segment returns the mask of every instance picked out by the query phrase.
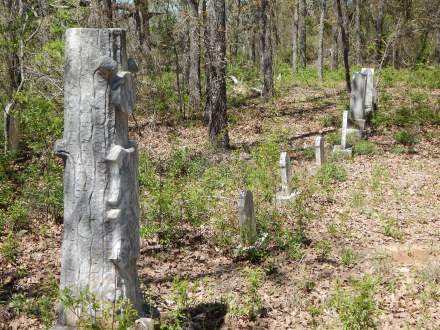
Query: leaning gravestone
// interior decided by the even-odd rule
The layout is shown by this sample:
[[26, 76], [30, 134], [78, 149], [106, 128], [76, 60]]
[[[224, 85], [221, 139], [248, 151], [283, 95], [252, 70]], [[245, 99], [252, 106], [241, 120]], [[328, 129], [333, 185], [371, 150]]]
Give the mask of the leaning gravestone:
[[316, 165], [321, 166], [325, 163], [325, 140], [323, 136], [317, 136], [315, 140], [315, 157]]
[[238, 205], [239, 213], [239, 224], [241, 240], [243, 246], [246, 247], [252, 246], [256, 242], [257, 236], [255, 213], [254, 208], [253, 195], [251, 191], [246, 190], [240, 192]]
[[[139, 253], [138, 157], [137, 143], [128, 139], [128, 116], [133, 110], [135, 95], [132, 73], [128, 71], [126, 49], [126, 32], [120, 29], [87, 29], [77, 28], [67, 30], [65, 42], [64, 115], [64, 135], [62, 140], [57, 141], [54, 151], [65, 160], [64, 183], [64, 231], [60, 282], [61, 289], [69, 288], [75, 297], [85, 290], [92, 292], [98, 299], [113, 302], [123, 299], [128, 299], [142, 316], [143, 300], [140, 289], [136, 266]], [[65, 326], [75, 326], [77, 318], [74, 311], [66, 310], [61, 306], [59, 324]]]
[[365, 105], [365, 112], [368, 117], [375, 111], [376, 103], [376, 90], [374, 78], [374, 69], [372, 68], [362, 68], [361, 73], [365, 74], [367, 76], [366, 81]]
[[367, 75], [358, 72], [353, 74], [351, 85], [350, 106], [350, 114], [351, 118], [354, 122], [361, 130], [365, 130], [366, 121], [365, 102], [367, 79]]
[[281, 152], [279, 164], [280, 168], [281, 182], [281, 189], [276, 195], [276, 201], [279, 206], [283, 206], [291, 202], [295, 198], [297, 194], [295, 192], [291, 192], [290, 183], [290, 158], [286, 152]]

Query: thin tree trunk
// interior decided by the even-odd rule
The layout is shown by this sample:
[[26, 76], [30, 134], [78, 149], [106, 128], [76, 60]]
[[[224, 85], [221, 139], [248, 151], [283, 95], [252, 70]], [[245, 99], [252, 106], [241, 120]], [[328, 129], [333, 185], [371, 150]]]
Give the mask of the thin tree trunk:
[[301, 68], [305, 68], [306, 66], [306, 26], [305, 22], [306, 14], [306, 0], [299, 0], [299, 17], [298, 21], [299, 39], [299, 67]]
[[207, 52], [210, 78], [209, 79], [210, 88], [207, 92], [209, 95], [209, 102], [207, 106], [209, 114], [209, 122], [208, 126], [209, 132], [209, 139], [213, 147], [227, 149], [229, 146], [229, 138], [227, 128], [226, 97], [226, 15], [225, 0], [207, 0], [207, 27], [208, 36]]
[[292, 33], [292, 68], [293, 72], [297, 72], [298, 68], [298, 18], [299, 4], [297, 1], [294, 5], [294, 12], [293, 23], [292, 28], [293, 26]]
[[337, 23], [338, 16], [336, 0], [333, 0], [333, 7], [334, 11], [335, 21], [332, 26], [332, 38], [331, 59], [331, 69], [336, 71], [339, 67], [339, 35], [340, 31], [338, 25], [338, 21]]
[[438, 28], [436, 34], [436, 61], [440, 66], [440, 28]]
[[263, 77], [263, 90], [262, 95], [266, 98], [272, 97], [274, 93], [273, 86], [272, 53], [271, 28], [271, 12], [269, 2], [268, 0], [261, 0], [260, 5], [260, 40], [261, 62], [261, 70]]
[[317, 71], [319, 80], [323, 81], [323, 43], [324, 29], [324, 25], [326, 6], [326, 0], [321, 0], [320, 9], [320, 21], [319, 25], [318, 46], [318, 52], [317, 67]]
[[151, 53], [150, 38], [150, 26], [149, 22], [150, 18], [149, 9], [149, 4], [148, 0], [134, 0], [135, 7], [135, 11], [134, 16], [136, 24], [136, 31], [139, 43], [139, 47], [141, 52], [149, 62], [150, 51]]
[[378, 13], [376, 23], [376, 58], [379, 62], [382, 57], [383, 35], [382, 36], [383, 30], [384, 9], [385, 4], [384, 0], [379, 0], [378, 11]]
[[336, 0], [337, 6], [338, 17], [338, 21], [341, 32], [343, 51], [344, 66], [345, 72], [346, 87], [348, 92], [351, 92], [350, 76], [349, 57], [349, 42], [345, 27], [342, 9], [341, 2], [341, 0]]
[[92, 0], [90, 5], [91, 11], [88, 21], [88, 25], [91, 27], [101, 28], [108, 27], [112, 27], [113, 21], [113, 15], [112, 0]]
[[190, 64], [189, 73], [189, 99], [190, 109], [193, 113], [197, 113], [200, 111], [201, 97], [200, 68], [200, 27], [199, 23], [198, 0], [187, 0], [188, 6], [190, 8], [190, 12], [191, 16], [189, 22], [189, 60]]
[[361, 35], [360, 14], [360, 4], [361, 0], [354, 0], [355, 2], [355, 51], [356, 65], [360, 65], [362, 61], [361, 46]]

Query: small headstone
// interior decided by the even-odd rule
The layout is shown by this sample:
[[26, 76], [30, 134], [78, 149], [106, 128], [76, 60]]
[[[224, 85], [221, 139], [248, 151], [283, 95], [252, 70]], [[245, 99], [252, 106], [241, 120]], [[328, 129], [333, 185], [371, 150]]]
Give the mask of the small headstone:
[[238, 204], [239, 214], [239, 219], [240, 235], [243, 246], [249, 246], [253, 245], [256, 241], [257, 237], [256, 225], [255, 214], [254, 208], [253, 195], [251, 191], [246, 190], [240, 192]]
[[351, 157], [352, 153], [352, 149], [348, 147], [348, 139], [349, 133], [353, 130], [351, 129], [350, 128], [350, 120], [348, 111], [344, 111], [343, 114], [342, 124], [341, 135], [341, 144], [339, 145], [334, 146], [334, 147], [333, 151], [341, 154], [348, 157]]
[[376, 90], [374, 78], [374, 68], [362, 68], [361, 73], [365, 74], [367, 76], [366, 81], [366, 85], [365, 106], [365, 111], [367, 116], [368, 116], [375, 110], [376, 96]]
[[320, 166], [324, 164], [325, 162], [325, 138], [322, 136], [318, 136], [315, 140], [315, 153], [316, 165]]
[[294, 192], [292, 194], [290, 187], [290, 158], [286, 152], [281, 152], [279, 164], [280, 168], [281, 184], [281, 189], [276, 195], [277, 204], [280, 206], [284, 206], [290, 202], [298, 195]]
[[366, 89], [367, 75], [357, 72], [353, 74], [351, 85], [351, 89], [352, 89], [350, 97], [350, 111], [351, 119], [358, 125], [361, 130], [365, 130], [365, 123], [367, 118], [365, 111], [365, 101]]
[[18, 150], [19, 140], [20, 140], [19, 127], [19, 122], [11, 112], [12, 103], [8, 103], [4, 110], [4, 124], [5, 146], [5, 151], [9, 151], [14, 152]]

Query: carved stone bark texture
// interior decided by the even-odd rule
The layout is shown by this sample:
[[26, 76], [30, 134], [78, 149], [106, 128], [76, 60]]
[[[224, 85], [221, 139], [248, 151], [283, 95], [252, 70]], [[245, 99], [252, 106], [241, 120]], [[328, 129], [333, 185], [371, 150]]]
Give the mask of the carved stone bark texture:
[[[75, 296], [83, 290], [89, 290], [100, 299], [113, 302], [127, 297], [141, 314], [143, 304], [136, 267], [139, 250], [138, 160], [137, 143], [128, 140], [128, 113], [132, 111], [134, 100], [134, 91], [131, 73], [127, 72], [127, 61], [125, 39], [125, 31], [120, 29], [79, 29], [67, 29], [65, 47], [64, 118], [64, 135], [62, 140], [57, 141], [55, 151], [65, 159], [64, 186], [64, 233], [62, 251], [61, 288], [70, 288]], [[59, 323], [63, 325], [75, 325], [75, 318], [71, 311], [62, 310]]]

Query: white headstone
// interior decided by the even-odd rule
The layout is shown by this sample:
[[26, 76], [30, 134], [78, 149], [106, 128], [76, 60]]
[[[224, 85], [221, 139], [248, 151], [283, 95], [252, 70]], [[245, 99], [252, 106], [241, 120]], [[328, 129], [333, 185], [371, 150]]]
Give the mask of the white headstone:
[[256, 241], [257, 237], [256, 225], [255, 214], [254, 208], [253, 195], [251, 191], [246, 190], [240, 192], [238, 204], [239, 214], [239, 222], [241, 241], [244, 246], [249, 246], [253, 245]]
[[317, 136], [315, 140], [315, 151], [316, 165], [320, 166], [324, 164], [325, 162], [325, 138], [322, 136]]
[[368, 115], [373, 112], [375, 108], [376, 98], [376, 90], [374, 78], [374, 68], [362, 68], [361, 72], [367, 76], [366, 83], [365, 107], [365, 111], [367, 115]]
[[349, 116], [348, 111], [344, 111], [343, 114], [342, 124], [341, 137], [341, 149], [343, 150], [347, 149], [347, 134], [349, 126]]
[[287, 153], [288, 152], [281, 152], [279, 166], [280, 164], [281, 184], [281, 194], [282, 194], [286, 196], [290, 195], [291, 192], [290, 187], [290, 158]]

